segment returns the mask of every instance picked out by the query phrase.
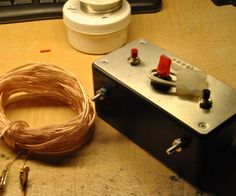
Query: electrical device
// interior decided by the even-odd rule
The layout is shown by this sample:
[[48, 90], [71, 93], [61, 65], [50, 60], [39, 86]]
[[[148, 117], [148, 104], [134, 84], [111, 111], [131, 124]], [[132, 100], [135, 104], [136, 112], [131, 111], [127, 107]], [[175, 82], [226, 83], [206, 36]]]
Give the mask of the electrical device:
[[187, 62], [154, 44], [144, 39], [140, 39], [98, 59], [92, 64], [96, 109], [98, 116], [106, 121], [123, 134], [174, 171], [180, 176], [202, 189], [212, 175], [217, 169], [222, 168], [228, 158], [235, 155], [236, 127], [236, 90], [197, 68], [197, 67]]

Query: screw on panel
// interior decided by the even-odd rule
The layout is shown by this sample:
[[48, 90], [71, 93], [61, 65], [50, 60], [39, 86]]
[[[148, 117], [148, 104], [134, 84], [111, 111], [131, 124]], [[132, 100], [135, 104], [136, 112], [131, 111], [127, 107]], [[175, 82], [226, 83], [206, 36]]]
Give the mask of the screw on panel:
[[208, 128], [208, 124], [204, 122], [199, 122], [198, 125], [199, 128], [204, 129]]
[[108, 64], [110, 62], [106, 59], [101, 59], [100, 62], [102, 64]]
[[140, 39], [139, 44], [145, 45], [146, 43], [146, 41], [145, 40], [141, 40]]

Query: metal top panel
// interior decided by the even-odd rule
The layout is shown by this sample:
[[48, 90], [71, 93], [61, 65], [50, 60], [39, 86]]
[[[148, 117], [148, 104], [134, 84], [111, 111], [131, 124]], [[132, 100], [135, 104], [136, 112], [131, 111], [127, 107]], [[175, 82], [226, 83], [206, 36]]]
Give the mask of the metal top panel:
[[[173, 59], [176, 63], [173, 65], [175, 69], [183, 69], [188, 68], [199, 69], [194, 66], [182, 60], [181, 59], [144, 39], [140, 39], [123, 47], [99, 59], [94, 62], [100, 70], [116, 79], [118, 81], [149, 101], [183, 123], [190, 127], [197, 132], [201, 134], [208, 134], [228, 119], [236, 114], [236, 90], [207, 74], [207, 79], [208, 87], [211, 91], [211, 98], [213, 102], [213, 107], [209, 110], [204, 110], [199, 107], [199, 97], [178, 95], [172, 92], [166, 93], [160, 93], [154, 89], [150, 84], [150, 80], [147, 75], [147, 70], [149, 70], [156, 67], [160, 57], [160, 55], [164, 54]], [[142, 62], [139, 66], [131, 66], [127, 60], [130, 54], [131, 48], [138, 48], [140, 57]]]

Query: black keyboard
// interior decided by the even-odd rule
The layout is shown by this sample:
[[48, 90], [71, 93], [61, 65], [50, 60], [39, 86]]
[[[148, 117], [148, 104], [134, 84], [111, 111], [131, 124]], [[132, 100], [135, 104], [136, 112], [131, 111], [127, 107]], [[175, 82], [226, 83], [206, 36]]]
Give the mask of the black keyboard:
[[211, 0], [218, 6], [219, 6], [231, 4], [234, 6], [236, 6], [236, 0]]
[[[62, 16], [62, 8], [64, 4], [67, 0], [0, 0], [0, 24], [2, 23], [6, 23], [19, 22], [36, 20], [45, 19], [50, 19], [61, 18]], [[137, 13], [156, 12], [160, 10], [161, 8], [161, 0], [128, 0], [131, 5], [132, 14], [133, 13]]]

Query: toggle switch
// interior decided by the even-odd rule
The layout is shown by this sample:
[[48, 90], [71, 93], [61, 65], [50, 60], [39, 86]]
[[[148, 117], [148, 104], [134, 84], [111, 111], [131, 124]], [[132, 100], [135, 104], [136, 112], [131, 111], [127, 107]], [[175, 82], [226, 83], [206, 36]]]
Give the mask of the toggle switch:
[[107, 98], [108, 93], [108, 89], [104, 87], [101, 88], [96, 91], [96, 95], [92, 98], [92, 101], [103, 100]]
[[182, 150], [183, 145], [184, 143], [182, 138], [178, 138], [174, 140], [171, 147], [169, 147], [166, 151], [167, 154], [170, 155], [174, 153], [175, 152], [181, 152]]

